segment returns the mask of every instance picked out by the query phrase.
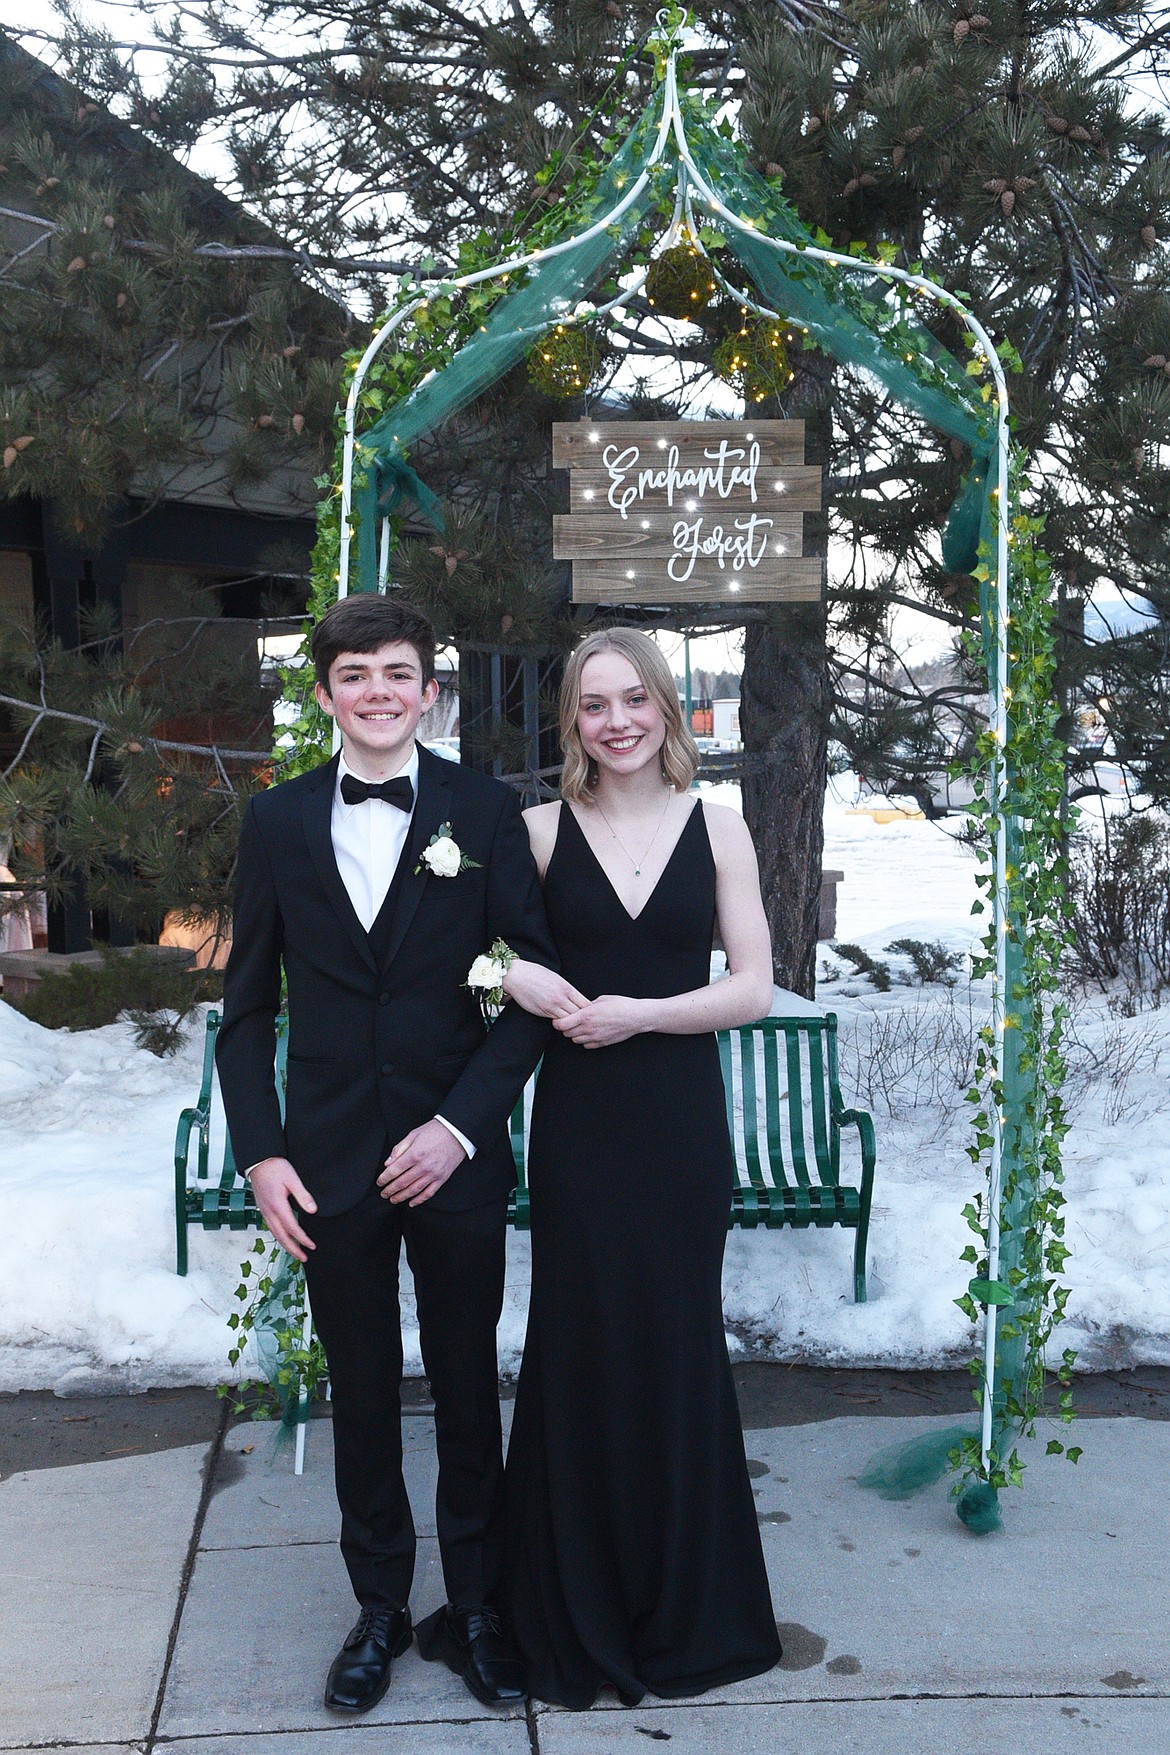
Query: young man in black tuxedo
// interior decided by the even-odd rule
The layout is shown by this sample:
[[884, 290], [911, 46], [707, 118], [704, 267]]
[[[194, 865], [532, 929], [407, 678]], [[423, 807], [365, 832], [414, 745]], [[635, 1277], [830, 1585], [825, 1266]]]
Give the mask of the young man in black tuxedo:
[[[362, 1613], [328, 1674], [327, 1705], [362, 1712], [385, 1694], [393, 1659], [411, 1643], [409, 1596], [415, 1556], [414, 1528], [401, 1470], [398, 1259], [404, 1239], [416, 1289], [423, 1362], [434, 1395], [439, 1466], [437, 1530], [449, 1603], [417, 1630], [423, 1656], [444, 1658], [486, 1704], [520, 1700], [527, 1690], [522, 1665], [494, 1609], [501, 1567], [502, 1472], [495, 1333], [503, 1298], [507, 1196], [515, 1180], [506, 1119], [543, 1049], [548, 1024], [509, 1004], [489, 1031], [465, 979], [473, 959], [501, 937], [521, 956], [556, 966], [517, 795], [500, 782], [438, 758], [414, 741], [420, 716], [436, 699], [434, 631], [424, 615], [396, 600], [367, 595], [345, 598], [326, 613], [311, 638], [318, 703], [341, 727], [340, 757], [251, 799], [241, 827], [233, 933], [217, 1059], [232, 1144], [274, 1238], [305, 1265], [312, 1311], [329, 1360], [342, 1551]], [[275, 1020], [281, 1000], [281, 963], [287, 976], [289, 1036], [286, 1116], [282, 1125], [274, 1085]]]

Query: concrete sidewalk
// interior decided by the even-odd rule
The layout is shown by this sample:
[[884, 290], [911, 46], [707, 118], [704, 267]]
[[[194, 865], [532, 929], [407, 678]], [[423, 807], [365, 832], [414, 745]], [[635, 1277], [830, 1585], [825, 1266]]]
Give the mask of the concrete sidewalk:
[[[509, 1718], [480, 1708], [452, 1675], [410, 1653], [397, 1663], [391, 1693], [366, 1720], [341, 1724], [319, 1704], [325, 1671], [355, 1613], [336, 1543], [329, 1420], [310, 1425], [306, 1475], [297, 1479], [270, 1426], [237, 1424], [208, 1441], [128, 1457], [23, 1471], [0, 1483], [0, 1751], [62, 1746], [113, 1751], [172, 1747], [198, 1755], [397, 1755], [640, 1755], [650, 1741], [670, 1742], [683, 1755], [973, 1755], [1022, 1743], [1032, 1755], [1166, 1755], [1170, 1748], [1170, 1423], [1136, 1418], [1095, 1418], [1077, 1429], [1085, 1453], [1077, 1469], [1033, 1447], [1025, 1492], [1005, 1495], [1005, 1532], [980, 1540], [965, 1533], [941, 1487], [905, 1504], [886, 1504], [859, 1490], [854, 1479], [874, 1449], [932, 1425], [932, 1420], [847, 1417], [748, 1430], [747, 1442], [785, 1659], [774, 1673], [682, 1705], [647, 1701], [631, 1712], [611, 1702], [583, 1715], [542, 1708]], [[434, 1436], [428, 1412], [407, 1415], [407, 1465], [421, 1542], [412, 1608], [419, 1618], [443, 1599], [433, 1526]]]

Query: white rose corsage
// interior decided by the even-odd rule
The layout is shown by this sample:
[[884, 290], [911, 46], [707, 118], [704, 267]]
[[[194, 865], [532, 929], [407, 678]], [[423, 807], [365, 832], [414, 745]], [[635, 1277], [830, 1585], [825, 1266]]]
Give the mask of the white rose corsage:
[[516, 960], [516, 953], [500, 938], [493, 943], [489, 953], [477, 956], [468, 972], [466, 987], [477, 995], [486, 1015], [494, 1016], [502, 1009], [505, 1002], [503, 982], [508, 970]]
[[481, 864], [464, 854], [452, 836], [451, 822], [443, 822], [421, 854], [419, 863], [413, 870], [417, 876], [425, 866], [434, 876], [451, 878], [468, 869], [479, 869]]

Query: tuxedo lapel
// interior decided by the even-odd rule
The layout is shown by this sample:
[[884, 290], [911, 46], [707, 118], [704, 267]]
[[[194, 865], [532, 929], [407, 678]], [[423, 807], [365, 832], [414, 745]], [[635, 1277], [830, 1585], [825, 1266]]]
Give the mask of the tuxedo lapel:
[[332, 808], [339, 757], [335, 757], [316, 771], [316, 783], [306, 791], [302, 805], [303, 828], [310, 854], [331, 905], [365, 963], [372, 968], [376, 967], [368, 936], [354, 909], [337, 865], [331, 834]]
[[447, 763], [420, 746], [418, 795], [409, 836], [401, 858], [401, 883], [398, 887], [393, 921], [380, 964], [384, 971], [396, 955], [411, 924], [427, 883], [436, 881], [421, 862], [421, 854], [442, 824], [451, 820], [451, 789]]

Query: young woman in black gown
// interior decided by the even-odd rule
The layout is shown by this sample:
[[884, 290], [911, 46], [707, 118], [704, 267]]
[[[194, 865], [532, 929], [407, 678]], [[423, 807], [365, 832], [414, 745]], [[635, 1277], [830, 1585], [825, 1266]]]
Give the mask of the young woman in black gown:
[[[721, 1274], [733, 1174], [715, 1029], [751, 1021], [769, 1010], [772, 988], [770, 946], [751, 841], [740, 816], [689, 794], [698, 759], [662, 652], [641, 633], [620, 628], [590, 636], [569, 661], [562, 696], [563, 800], [525, 813], [563, 973], [515, 962], [505, 982], [508, 995], [556, 1025], [540, 1073], [531, 1124], [532, 1297], [507, 1463], [507, 1607], [538, 1698], [585, 1709], [608, 1684], [630, 1705], [645, 1693], [684, 1697], [770, 1669], [780, 1655], [723, 1328]], [[715, 926], [728, 955], [729, 979], [708, 984]]]

